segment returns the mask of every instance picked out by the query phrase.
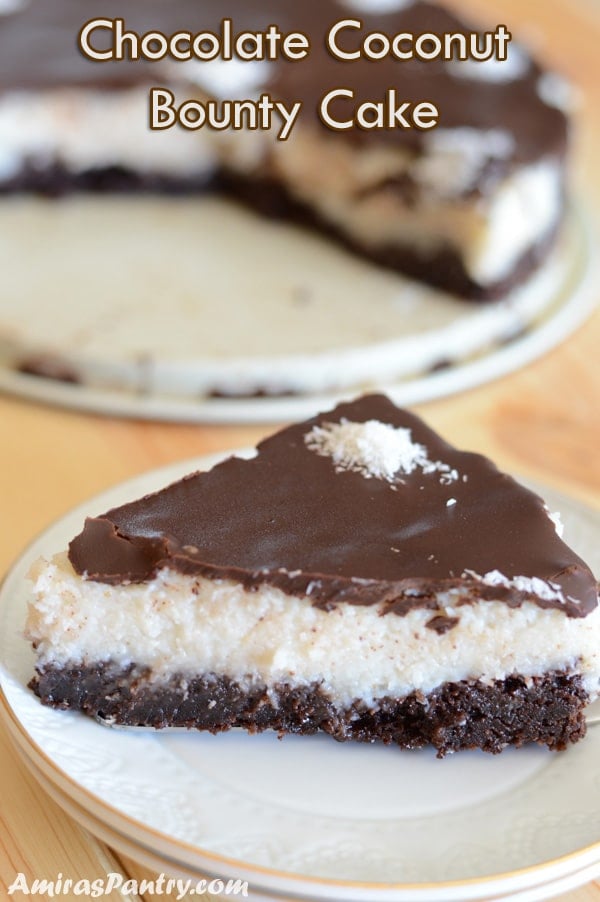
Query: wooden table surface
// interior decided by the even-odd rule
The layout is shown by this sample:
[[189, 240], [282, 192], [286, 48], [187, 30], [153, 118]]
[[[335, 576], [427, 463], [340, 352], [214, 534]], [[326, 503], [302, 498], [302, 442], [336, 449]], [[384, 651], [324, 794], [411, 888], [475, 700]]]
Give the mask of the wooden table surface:
[[[5, 397], [0, 400], [0, 575], [38, 532], [77, 503], [137, 473], [184, 458], [252, 443], [269, 432], [269, 427], [212, 427], [120, 421], [65, 412]], [[598, 420], [600, 393], [600, 317], [598, 313], [576, 336], [538, 362], [495, 383], [419, 409], [452, 443], [491, 455], [504, 469], [532, 477], [600, 508], [600, 426]], [[30, 880], [62, 873], [71, 877], [93, 879], [114, 870], [135, 877], [150, 875], [142, 868], [120, 857], [81, 829], [48, 798], [24, 768], [6, 735], [0, 730], [0, 894], [22, 870]], [[575, 169], [590, 204], [600, 211], [600, 179], [594, 175], [600, 150], [600, 131], [597, 112], [600, 108], [599, 9], [594, 0], [582, 0], [578, 8], [571, 4], [568, 13], [560, 0], [488, 0], [489, 18], [505, 22], [516, 31], [524, 20], [530, 38], [581, 86], [585, 103]], [[600, 886], [598, 882], [564, 896], [574, 902], [600, 902]], [[482, 0], [465, 0], [464, 5], [481, 12]], [[123, 898], [115, 892], [110, 898]]]

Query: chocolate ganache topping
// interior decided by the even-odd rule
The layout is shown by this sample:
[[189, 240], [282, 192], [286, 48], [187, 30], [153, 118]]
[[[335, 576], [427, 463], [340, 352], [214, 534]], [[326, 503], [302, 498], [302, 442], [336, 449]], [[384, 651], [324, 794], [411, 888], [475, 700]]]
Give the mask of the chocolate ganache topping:
[[[77, 572], [93, 580], [114, 584], [150, 580], [161, 567], [213, 579], [233, 579], [251, 590], [267, 583], [291, 595], [306, 596], [325, 610], [339, 603], [383, 604], [385, 610], [401, 615], [418, 606], [437, 609], [436, 592], [458, 588], [462, 603], [497, 599], [515, 607], [530, 599], [542, 607], [559, 608], [571, 617], [587, 616], [597, 605], [597, 584], [587, 565], [560, 540], [542, 499], [499, 471], [486, 457], [454, 449], [415, 416], [394, 406], [388, 398], [374, 394], [290, 427], [261, 442], [253, 459], [232, 457], [207, 472], [196, 473], [152, 495], [87, 520], [83, 532], [70, 543], [70, 559]], [[392, 473], [397, 449], [404, 466]], [[355, 460], [348, 449], [359, 449]]]
[[[325, 37], [334, 22], [349, 18], [359, 19], [364, 26], [344, 42], [353, 52], [367, 34], [470, 32], [473, 27], [456, 18], [449, 10], [428, 2], [415, 2], [387, 12], [358, 10], [337, 0], [307, 0], [283, 3], [278, 0], [229, 0], [226, 12], [238, 31], [266, 29], [273, 22], [284, 32], [300, 31], [308, 35], [311, 43], [310, 59], [298, 62], [281, 59], [268, 63], [264, 82], [259, 88], [284, 101], [303, 101], [302, 118], [318, 129], [327, 128], [318, 117], [318, 102], [327, 91], [343, 86], [354, 91], [354, 98], [339, 98], [330, 108], [335, 115], [347, 114], [353, 104], [383, 100], [387, 89], [396, 88], [402, 98], [415, 103], [424, 99], [437, 105], [441, 114], [439, 126], [445, 129], [467, 128], [504, 133], [514, 145], [505, 157], [494, 161], [494, 173], [486, 172], [486, 180], [492, 182], [515, 166], [565, 154], [569, 126], [564, 112], [543, 99], [540, 82], [544, 70], [521, 49], [522, 69], [511, 77], [487, 78], [471, 68], [466, 76], [459, 64], [435, 60], [358, 59], [350, 62], [334, 58], [327, 50]], [[202, 67], [211, 65], [210, 61], [195, 66], [193, 81], [183, 64], [141, 61], [91, 61], [77, 47], [77, 37], [84, 23], [94, 18], [123, 18], [126, 28], [141, 34], [154, 30], [169, 35], [181, 30], [218, 32], [225, 11], [220, 0], [181, 0], [171, 3], [166, 0], [58, 0], [25, 0], [23, 7], [0, 17], [0, 92], [45, 91], [62, 87], [107, 90], [169, 83], [188, 84], [197, 91], [202, 84]], [[363, 143], [389, 143], [419, 152], [428, 134], [412, 128], [365, 131], [355, 127], [335, 138]], [[96, 50], [106, 50], [109, 38], [100, 34], [95, 40]]]

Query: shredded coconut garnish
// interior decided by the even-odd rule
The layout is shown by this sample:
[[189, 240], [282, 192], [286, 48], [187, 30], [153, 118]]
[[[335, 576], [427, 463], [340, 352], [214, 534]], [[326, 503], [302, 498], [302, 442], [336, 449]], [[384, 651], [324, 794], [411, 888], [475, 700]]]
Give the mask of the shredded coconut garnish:
[[556, 72], [545, 72], [539, 78], [537, 84], [537, 93], [541, 100], [548, 106], [553, 107], [568, 113], [576, 109], [579, 104], [580, 99], [577, 89]]
[[443, 462], [429, 460], [426, 446], [413, 442], [410, 428], [400, 428], [375, 420], [359, 423], [343, 419], [338, 423], [325, 423], [321, 426], [315, 426], [304, 438], [307, 447], [318, 454], [332, 459], [336, 472], [349, 471], [359, 473], [366, 479], [375, 478], [393, 482], [400, 473], [408, 475], [419, 469], [423, 474], [440, 473], [440, 483], [447, 485], [459, 479], [458, 472]]
[[511, 44], [508, 49], [507, 58], [504, 62], [493, 58], [485, 61], [469, 60], [452, 60], [447, 64], [454, 77], [493, 83], [506, 83], [521, 79], [529, 70], [531, 63], [526, 53], [517, 44]]
[[463, 574], [463, 578], [470, 577], [490, 586], [501, 586], [507, 588], [513, 588], [519, 591], [536, 596], [542, 600], [549, 601], [557, 601], [565, 604], [565, 599], [560, 585], [537, 577], [518, 576], [509, 578], [497, 570], [491, 571], [482, 576], [471, 570], [466, 570]]
[[551, 512], [545, 504], [544, 508], [547, 515], [554, 525], [557, 534], [561, 539], [564, 533], [564, 525], [562, 521], [561, 516], [559, 512]]

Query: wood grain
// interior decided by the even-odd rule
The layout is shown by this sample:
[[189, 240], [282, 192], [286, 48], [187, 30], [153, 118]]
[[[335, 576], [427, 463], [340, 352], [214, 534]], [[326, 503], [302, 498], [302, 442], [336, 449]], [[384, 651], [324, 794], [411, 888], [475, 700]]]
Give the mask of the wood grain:
[[[9, 887], [21, 872], [30, 886], [35, 879], [57, 880], [61, 873], [65, 878], [93, 880], [97, 878], [104, 879], [108, 873], [121, 873], [126, 880], [128, 875], [112, 851], [79, 827], [46, 795], [25, 767], [4, 731], [0, 730], [0, 851], [0, 897], [7, 896]], [[115, 890], [103, 897], [112, 900], [123, 899], [122, 895]], [[134, 900], [140, 897], [135, 894], [129, 897]], [[12, 898], [19, 898], [21, 893], [15, 893]]]

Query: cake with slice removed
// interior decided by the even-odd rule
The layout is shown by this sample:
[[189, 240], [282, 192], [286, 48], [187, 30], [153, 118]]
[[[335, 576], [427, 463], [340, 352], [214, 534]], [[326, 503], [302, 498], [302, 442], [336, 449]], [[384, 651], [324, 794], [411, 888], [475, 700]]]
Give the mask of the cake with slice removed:
[[[360, 30], [346, 29], [338, 42], [354, 51], [366, 34], [464, 34], [476, 29], [443, 6], [422, 0], [372, 3], [368, 0], [315, 0], [299, 3], [229, 1], [226, 10], [238, 31], [263, 30], [275, 22], [284, 33], [300, 31], [311, 40], [309, 61], [172, 60], [92, 61], [79, 52], [76, 39], [85, 21], [97, 17], [122, 18], [128, 33], [220, 32], [224, 9], [218, 0], [166, 2], [162, 0], [112, 0], [82, 5], [81, 0], [22, 0], [0, 7], [0, 192], [120, 191], [134, 189], [146, 192], [220, 190], [272, 216], [284, 216], [329, 233], [360, 255], [458, 295], [477, 300], [496, 300], [520, 285], [547, 256], [563, 218], [571, 104], [566, 84], [511, 40], [507, 61], [356, 59], [350, 64], [326, 51], [325, 37], [334, 22], [349, 19], [361, 22]], [[288, 140], [277, 141], [278, 125], [269, 131], [199, 129], [190, 133], [178, 127], [155, 133], [148, 128], [149, 89], [159, 86], [173, 92], [177, 106], [191, 98], [203, 103], [260, 98], [265, 93], [286, 104], [303, 103], [302, 113]], [[328, 111], [337, 122], [349, 122], [359, 104], [381, 102], [392, 87], [400, 100], [433, 102], [440, 112], [440, 124], [434, 129], [394, 128], [331, 130], [319, 116], [320, 102], [327, 92], [343, 86], [354, 98], [338, 97]], [[102, 51], [111, 48], [111, 35], [99, 28], [90, 42]]]
[[600, 616], [596, 582], [589, 568], [559, 537], [558, 523], [541, 500], [481, 456], [456, 450], [413, 415], [397, 408], [385, 397], [373, 394], [283, 430], [262, 442], [253, 458], [231, 457], [207, 472], [196, 473], [159, 492], [87, 520], [67, 553], [37, 564], [26, 632], [37, 652], [37, 672], [30, 685], [46, 705], [76, 709], [113, 724], [190, 727], [217, 732], [231, 727], [308, 734], [323, 731], [340, 740], [382, 741], [410, 749], [432, 744], [440, 754], [471, 747], [499, 753], [506, 746], [537, 742], [559, 750], [585, 735], [585, 707], [600, 690]]

